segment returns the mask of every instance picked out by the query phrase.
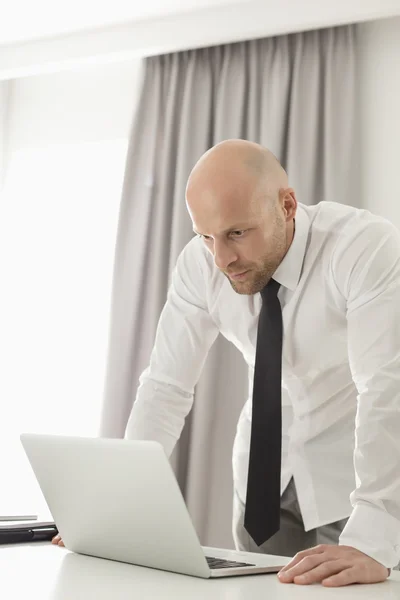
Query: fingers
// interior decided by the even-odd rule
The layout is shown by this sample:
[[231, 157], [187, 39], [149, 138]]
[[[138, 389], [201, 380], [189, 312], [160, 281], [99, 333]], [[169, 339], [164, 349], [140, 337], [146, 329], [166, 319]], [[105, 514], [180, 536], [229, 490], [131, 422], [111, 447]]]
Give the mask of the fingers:
[[327, 547], [324, 545], [318, 545], [318, 546], [299, 552], [298, 552], [290, 562], [280, 570], [279, 575], [291, 569], [298, 564], [305, 558], [309, 556], [321, 555], [325, 552]]
[[356, 564], [340, 573], [329, 577], [323, 580], [322, 584], [327, 587], [336, 587], [348, 585], [355, 583], [366, 584], [384, 582], [388, 577], [387, 573], [388, 569], [382, 565], [377, 563], [375, 566], [372, 562], [366, 561], [365, 562]]
[[51, 541], [52, 544], [62, 546], [60, 547], [65, 547], [60, 535], [59, 534], [55, 536], [54, 536]]
[[327, 560], [326, 556], [323, 554], [310, 555], [300, 559], [290, 568], [284, 571], [282, 570], [278, 575], [280, 580], [285, 583], [290, 583], [294, 581], [295, 577], [299, 577], [313, 570], [317, 567], [322, 564], [326, 564]]
[[347, 560], [339, 559], [327, 561], [310, 570], [299, 575], [293, 576], [294, 583], [299, 584], [308, 585], [326, 580], [332, 576], [350, 571], [352, 566]]
[[356, 583], [361, 583], [359, 573], [357, 567], [353, 567], [344, 570], [337, 574], [329, 577], [322, 580], [322, 585], [326, 587], [337, 587], [344, 586]]

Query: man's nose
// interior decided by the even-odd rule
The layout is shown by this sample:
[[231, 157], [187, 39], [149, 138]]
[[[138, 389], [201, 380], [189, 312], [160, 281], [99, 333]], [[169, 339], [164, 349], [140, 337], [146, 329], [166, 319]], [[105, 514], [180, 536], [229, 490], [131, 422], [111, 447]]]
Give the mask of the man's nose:
[[236, 261], [238, 257], [236, 252], [227, 244], [214, 240], [214, 260], [215, 264], [219, 269], [224, 270], [232, 263]]

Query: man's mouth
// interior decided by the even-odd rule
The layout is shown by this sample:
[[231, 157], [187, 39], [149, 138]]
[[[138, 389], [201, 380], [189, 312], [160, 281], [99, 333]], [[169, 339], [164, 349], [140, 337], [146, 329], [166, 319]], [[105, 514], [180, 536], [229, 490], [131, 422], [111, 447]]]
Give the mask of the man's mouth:
[[229, 274], [229, 277], [233, 279], [240, 279], [245, 277], [249, 271], [250, 270], [246, 270], [235, 274]]

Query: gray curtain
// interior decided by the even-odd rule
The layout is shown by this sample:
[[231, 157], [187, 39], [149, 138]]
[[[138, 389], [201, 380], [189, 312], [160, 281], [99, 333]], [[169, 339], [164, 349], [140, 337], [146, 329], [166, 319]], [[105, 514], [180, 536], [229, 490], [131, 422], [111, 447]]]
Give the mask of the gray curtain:
[[[242, 138], [261, 143], [272, 150], [288, 171], [290, 182], [302, 203], [311, 204], [322, 200], [353, 203], [355, 121], [355, 30], [352, 25], [337, 28], [294, 34], [166, 55], [147, 59], [140, 102], [130, 139], [116, 247], [110, 324], [109, 349], [101, 430], [102, 436], [123, 437], [141, 373], [148, 364], [160, 313], [165, 301], [171, 273], [178, 255], [193, 234], [184, 199], [186, 180], [195, 162], [211, 146], [224, 139]], [[231, 451], [238, 415], [247, 397], [247, 369], [238, 351], [220, 336], [213, 347], [195, 392], [195, 403], [173, 457], [173, 464], [201, 542], [207, 545], [233, 547], [231, 531], [232, 480], [231, 471]]]

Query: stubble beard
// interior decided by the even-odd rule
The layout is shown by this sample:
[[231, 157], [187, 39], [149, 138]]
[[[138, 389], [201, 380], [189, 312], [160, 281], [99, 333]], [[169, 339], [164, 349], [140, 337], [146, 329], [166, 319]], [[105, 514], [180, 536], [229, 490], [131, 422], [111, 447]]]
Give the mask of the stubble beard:
[[258, 264], [253, 265], [249, 267], [250, 272], [247, 279], [242, 282], [240, 281], [231, 280], [227, 274], [228, 279], [233, 289], [237, 293], [241, 295], [254, 295], [262, 291], [273, 276], [276, 270], [282, 261], [287, 251], [285, 229], [281, 231], [277, 231], [274, 236], [272, 242], [274, 250], [274, 255], [272, 258], [269, 253], [261, 259]]
[[241, 282], [232, 280], [227, 276], [234, 291], [241, 295], [253, 295], [261, 291], [265, 287], [272, 277], [280, 261], [275, 264], [269, 263], [258, 269], [252, 269], [248, 276], [248, 280]]

